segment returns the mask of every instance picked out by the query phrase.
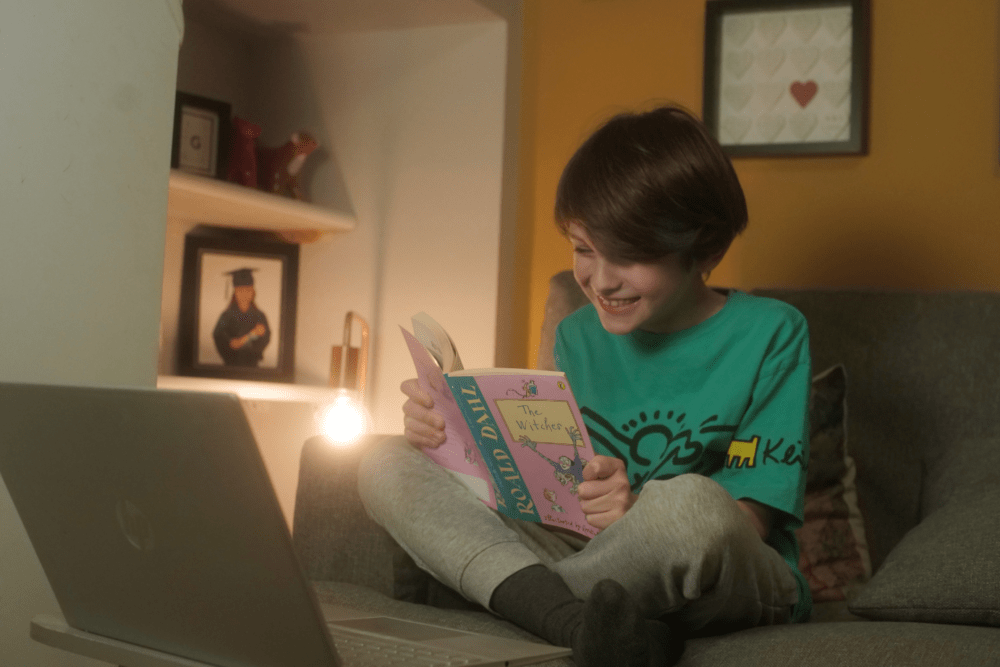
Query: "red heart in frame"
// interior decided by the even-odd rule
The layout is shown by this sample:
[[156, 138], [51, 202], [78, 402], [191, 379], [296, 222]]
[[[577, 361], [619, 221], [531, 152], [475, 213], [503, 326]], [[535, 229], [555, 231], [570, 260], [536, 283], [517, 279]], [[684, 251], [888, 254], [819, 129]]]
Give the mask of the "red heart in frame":
[[818, 90], [818, 84], [811, 80], [803, 83], [798, 81], [793, 82], [790, 87], [790, 91], [793, 97], [802, 108], [806, 108], [811, 101], [815, 96]]

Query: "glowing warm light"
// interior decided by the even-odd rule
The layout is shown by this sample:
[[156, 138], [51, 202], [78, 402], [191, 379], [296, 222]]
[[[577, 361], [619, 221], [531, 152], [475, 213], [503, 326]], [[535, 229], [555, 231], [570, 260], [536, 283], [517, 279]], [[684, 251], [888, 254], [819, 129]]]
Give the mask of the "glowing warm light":
[[320, 433], [334, 443], [340, 445], [351, 445], [367, 432], [369, 425], [369, 416], [367, 411], [358, 399], [346, 390], [342, 390], [334, 401], [321, 408], [317, 414], [317, 420]]

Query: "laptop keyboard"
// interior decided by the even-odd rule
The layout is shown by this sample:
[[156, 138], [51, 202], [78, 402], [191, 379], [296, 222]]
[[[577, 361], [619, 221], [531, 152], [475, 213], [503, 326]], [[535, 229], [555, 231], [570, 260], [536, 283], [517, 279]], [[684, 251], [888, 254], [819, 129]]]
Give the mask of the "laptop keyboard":
[[407, 645], [390, 640], [369, 636], [361, 636], [346, 632], [335, 625], [328, 625], [338, 652], [346, 667], [378, 667], [392, 665], [411, 665], [419, 667], [447, 667], [472, 665], [479, 661], [463, 655], [456, 655], [450, 652], [432, 647]]

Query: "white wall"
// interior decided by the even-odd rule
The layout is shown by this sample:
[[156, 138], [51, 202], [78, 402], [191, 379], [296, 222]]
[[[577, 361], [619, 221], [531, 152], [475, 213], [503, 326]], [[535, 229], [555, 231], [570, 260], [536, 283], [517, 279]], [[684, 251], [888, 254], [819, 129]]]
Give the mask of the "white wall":
[[[179, 0], [164, 0], [138, 3], [128, 0], [82, 3], [72, 0], [0, 3], [0, 198], [2, 209], [0, 245], [0, 341], [0, 381], [19, 381], [152, 386], [155, 382], [168, 167], [176, 61], [181, 28]], [[22, 667], [56, 667], [99, 664], [36, 644], [28, 638], [28, 623], [35, 614], [59, 611], [6, 489], [0, 483], [0, 664]]]
[[[409, 324], [409, 316], [423, 309], [432, 314], [453, 333], [467, 366], [494, 365], [501, 226], [501, 195], [505, 155], [507, 24], [502, 19], [487, 23], [346, 34], [319, 34], [265, 38], [191, 23], [181, 54], [179, 89], [232, 103], [234, 112], [262, 125], [261, 145], [279, 145], [294, 131], [305, 129], [316, 135], [321, 148], [309, 158], [303, 180], [314, 203], [355, 216], [356, 230], [326, 237], [301, 249], [296, 347], [296, 380], [301, 384], [324, 385], [328, 382], [331, 347], [341, 342], [345, 313], [353, 309], [372, 325], [372, 358], [367, 399], [379, 432], [402, 431], [400, 382], [414, 373], [397, 326]], [[177, 319], [184, 226], [171, 224], [167, 238], [167, 269], [164, 275], [163, 329], [166, 347], [160, 371], [169, 373]]]
[[340, 341], [344, 313], [353, 308], [373, 324], [373, 361], [370, 400], [377, 431], [402, 432], [400, 382], [415, 374], [399, 330], [415, 312], [428, 311], [451, 332], [468, 367], [493, 365], [496, 323], [501, 183], [503, 161], [506, 24], [500, 20], [491, 23], [357, 34], [302, 40], [334, 160], [327, 163], [326, 169], [340, 168], [358, 222], [356, 231], [303, 248], [301, 284], [311, 286], [300, 295], [299, 380], [322, 384], [328, 374], [329, 346]]

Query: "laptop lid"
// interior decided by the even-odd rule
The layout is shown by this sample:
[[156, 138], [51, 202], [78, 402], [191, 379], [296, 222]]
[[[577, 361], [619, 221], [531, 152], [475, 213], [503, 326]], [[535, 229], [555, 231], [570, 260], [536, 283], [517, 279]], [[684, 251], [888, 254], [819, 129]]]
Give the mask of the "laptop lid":
[[0, 383], [0, 471], [68, 623], [75, 628], [194, 660], [229, 667], [328, 667], [339, 664], [314, 596], [299, 567], [279, 504], [239, 401], [234, 395], [140, 389], [88, 388]]

